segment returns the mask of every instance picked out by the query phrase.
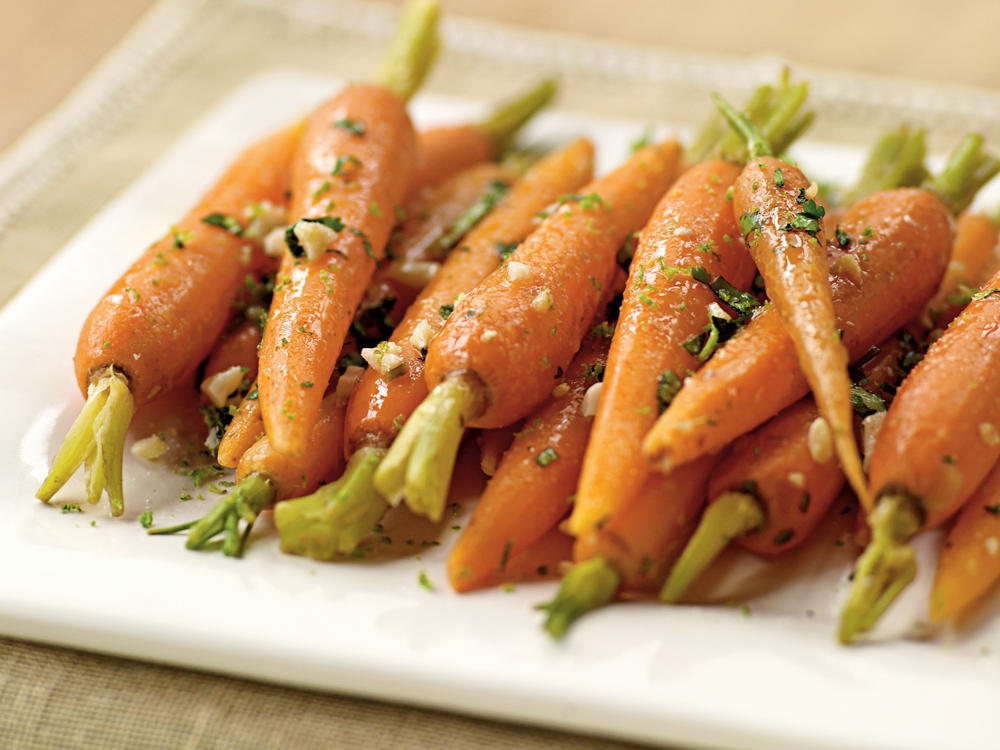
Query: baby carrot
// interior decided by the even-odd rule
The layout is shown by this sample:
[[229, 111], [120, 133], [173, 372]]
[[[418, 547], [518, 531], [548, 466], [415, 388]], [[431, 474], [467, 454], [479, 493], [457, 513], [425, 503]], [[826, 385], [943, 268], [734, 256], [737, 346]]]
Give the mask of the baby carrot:
[[500, 104], [481, 123], [435, 127], [421, 131], [418, 138], [417, 161], [411, 177], [411, 191], [421, 186], [434, 184], [457, 172], [481, 162], [497, 158], [504, 150], [516, 133], [539, 111], [550, 102], [556, 91], [556, 82], [546, 78], [526, 91]]
[[577, 538], [574, 548], [574, 567], [564, 578], [554, 599], [538, 607], [547, 613], [545, 628], [553, 637], [561, 637], [572, 622], [586, 612], [609, 603], [618, 591], [645, 592], [654, 590], [681, 549], [697, 518], [697, 513], [704, 501], [709, 474], [718, 460], [710, 455], [680, 467], [666, 475], [650, 474], [632, 502], [600, 529], [595, 529]]
[[384, 248], [394, 221], [394, 207], [402, 200], [410, 182], [416, 155], [415, 135], [405, 105], [428, 69], [436, 47], [437, 4], [416, 1], [407, 6], [376, 83], [350, 85], [318, 107], [308, 118], [292, 167], [292, 196], [289, 214], [297, 220], [286, 232], [287, 251], [282, 261], [261, 348], [259, 383], [260, 407], [268, 437], [276, 451], [295, 456], [302, 455], [350, 323]]
[[729, 302], [758, 305], [755, 299], [736, 290], [748, 288], [753, 276], [753, 266], [739, 232], [727, 195], [740, 169], [721, 161], [709, 161], [685, 171], [665, 194], [642, 233], [632, 261], [593, 428], [568, 529], [577, 537], [608, 521], [641, 487], [650, 469], [641, 454], [642, 440], [687, 373], [697, 368], [708, 348], [688, 345], [715, 326], [715, 317], [730, 317], [719, 305], [720, 300], [710, 282], [726, 292]]
[[[948, 207], [926, 190], [900, 189], [872, 195], [850, 209], [837, 233], [837, 242], [828, 247], [829, 270], [838, 330], [843, 330], [843, 342], [854, 359], [906, 323], [933, 294], [951, 249], [951, 222]], [[688, 379], [645, 439], [644, 452], [651, 459], [676, 466], [703, 454], [716, 451], [797, 400], [808, 391], [791, 342], [775, 310], [767, 308], [722, 347], [703, 369]], [[966, 159], [960, 156], [941, 173], [951, 175]], [[966, 195], [974, 182], [962, 183]]]
[[[342, 450], [345, 400], [331, 392], [322, 400], [320, 416], [310, 433], [310, 450], [298, 459], [276, 452], [266, 437], [253, 444], [241, 457], [236, 472], [237, 486], [200, 520], [167, 528], [149, 530], [151, 534], [168, 534], [189, 529], [186, 545], [188, 549], [205, 549], [215, 535], [224, 534], [221, 550], [226, 556], [242, 556], [254, 522], [261, 512], [276, 501], [304, 492], [312, 491], [329, 475], [339, 469], [343, 462]], [[246, 522], [240, 531], [240, 519]]]
[[569, 562], [572, 554], [573, 538], [556, 528], [552, 528], [522, 552], [510, 558], [502, 570], [494, 571], [484, 578], [474, 587], [470, 586], [461, 591], [468, 591], [516, 583], [527, 583], [554, 579], [557, 576], [561, 567]]
[[806, 377], [818, 406], [832, 433], [835, 450], [849, 482], [866, 508], [871, 505], [852, 427], [849, 378], [847, 374], [848, 354], [838, 334], [826, 259], [826, 241], [822, 219], [826, 210], [815, 201], [817, 188], [797, 167], [771, 156], [770, 147], [749, 120], [735, 111], [719, 97], [715, 97], [718, 106], [734, 128], [745, 135], [750, 146], [750, 160], [734, 184], [733, 211], [739, 218], [740, 228], [774, 305], [795, 348], [800, 366]]
[[466, 425], [485, 427], [502, 426], [522, 417], [549, 394], [553, 380], [567, 367], [598, 305], [602, 291], [613, 275], [616, 253], [625, 237], [645, 222], [659, 198], [675, 178], [681, 151], [676, 143], [670, 142], [638, 150], [625, 165], [581, 190], [581, 195], [565, 196], [549, 217], [521, 244], [504, 267], [495, 271], [456, 305], [444, 328], [429, 345], [425, 371], [427, 383], [433, 390], [409, 420], [376, 473], [376, 486], [393, 504], [405, 499], [410, 510], [433, 519], [440, 518], [456, 450]]
[[593, 328], [567, 371], [567, 377], [557, 384], [549, 399], [527, 418], [523, 427], [506, 453], [475, 509], [469, 522], [449, 556], [448, 567], [452, 587], [460, 592], [478, 588], [497, 571], [505, 568], [508, 560], [530, 547], [566, 515], [576, 489], [593, 415], [593, 404], [583, 409], [586, 393], [596, 385], [598, 374], [605, 364], [611, 327], [606, 323]]
[[491, 477], [495, 474], [503, 455], [512, 444], [516, 433], [520, 431], [521, 425], [518, 421], [505, 427], [482, 430], [477, 438], [477, 443], [480, 449], [480, 468], [486, 476]]
[[[988, 591], [1000, 576], [1000, 462], [993, 467], [968, 501], [963, 505], [947, 537], [939, 557], [930, 598], [930, 616], [937, 622], [960, 617]], [[987, 434], [991, 441], [1000, 440], [993, 431]]]
[[[569, 191], [574, 190], [590, 178], [594, 147], [582, 138], [543, 159], [525, 174], [462, 242], [462, 250], [453, 252], [410, 308], [383, 348], [379, 366], [366, 369], [348, 404], [346, 449], [353, 455], [342, 483], [351, 491], [322, 490], [311, 497], [281, 504], [275, 516], [285, 549], [325, 559], [337, 553], [350, 552], [367, 534], [386, 508], [386, 503], [371, 484], [373, 471], [405, 421], [427, 394], [422, 353], [453, 311], [457, 296], [468, 291], [489, 274], [534, 227], [538, 212]], [[386, 353], [403, 360], [392, 367], [386, 367]], [[315, 542], [302, 541], [314, 536]]]
[[126, 434], [134, 409], [189, 377], [209, 353], [230, 316], [230, 306], [246, 274], [246, 248], [259, 243], [246, 237], [240, 220], [253, 204], [281, 204], [286, 189], [288, 164], [300, 131], [293, 127], [267, 137], [247, 148], [203, 197], [167, 235], [152, 245], [98, 302], [83, 325], [74, 359], [78, 382], [88, 401], [56, 456], [38, 497], [46, 503], [85, 461], [88, 469], [88, 500], [94, 504], [107, 489], [113, 515], [120, 515], [124, 508], [121, 464]]
[[995, 321], [1000, 314], [999, 273], [933, 345], [902, 386], [877, 437], [871, 459], [870, 480], [877, 503], [869, 518], [873, 539], [855, 567], [855, 580], [867, 583], [854, 585], [842, 616], [840, 639], [849, 643], [857, 632], [867, 630], [915, 575], [916, 567], [909, 541], [918, 531], [938, 524], [959, 509], [974, 492], [1000, 456], [1000, 440], [995, 439], [1000, 418], [1000, 379], [996, 374], [1000, 361], [1000, 339]]

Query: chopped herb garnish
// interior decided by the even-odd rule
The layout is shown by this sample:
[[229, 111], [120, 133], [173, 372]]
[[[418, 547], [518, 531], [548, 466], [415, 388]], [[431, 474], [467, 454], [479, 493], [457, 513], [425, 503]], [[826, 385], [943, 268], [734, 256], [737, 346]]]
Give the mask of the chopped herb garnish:
[[362, 240], [363, 246], [366, 253], [370, 258], [375, 258], [372, 245], [366, 234], [361, 230], [354, 227], [347, 227], [348, 231], [357, 236]]
[[508, 561], [514, 542], [512, 539], [508, 539], [505, 543], [499, 563], [498, 570], [504, 570]]
[[775, 186], [779, 187], [783, 187], [785, 183], [783, 175], [781, 169], [775, 169], [773, 181]]
[[602, 207], [610, 210], [610, 206], [597, 192], [593, 192], [586, 195], [574, 194], [564, 194], [559, 197], [557, 203], [557, 208], [569, 202], [579, 202], [581, 210], [588, 211], [598, 207]]
[[583, 373], [585, 380], [602, 381], [605, 370], [605, 364], [599, 361], [585, 366], [584, 367]]
[[806, 513], [810, 505], [810, 501], [811, 499], [809, 491], [803, 491], [799, 504], [799, 508], [802, 513]]
[[835, 230], [836, 241], [839, 247], [846, 248], [850, 245], [851, 239], [843, 229], [838, 225]]
[[852, 385], [850, 392], [851, 403], [855, 412], [861, 417], [865, 417], [878, 412], [886, 411], [887, 407], [886, 403], [884, 399], [859, 385]]
[[695, 266], [690, 269], [691, 277], [695, 280], [707, 284], [711, 284], [711, 276], [703, 266]]
[[175, 470], [176, 474], [190, 477], [194, 486], [199, 487], [225, 474], [225, 469], [217, 464], [211, 464], [193, 469], [179, 469]]
[[349, 165], [356, 167], [360, 167], [363, 163], [358, 159], [351, 155], [342, 155], [337, 158], [334, 167], [330, 174], [333, 176], [338, 176], [345, 172], [345, 168]]
[[488, 213], [504, 195], [508, 188], [507, 184], [499, 180], [494, 180], [489, 186], [483, 195], [457, 217], [443, 237], [439, 240], [438, 245], [441, 250], [449, 250], [464, 236]]
[[659, 409], [659, 413], [663, 413], [680, 390], [682, 386], [682, 381], [672, 369], [668, 369], [659, 375], [658, 379], [656, 395]]
[[606, 321], [592, 327], [591, 332], [592, 335], [602, 338], [612, 338], [614, 331], [614, 327]]
[[791, 529], [785, 529], [778, 532], [774, 539], [774, 543], [777, 547], [783, 545], [792, 539], [794, 535], [794, 531]]
[[941, 457], [943, 462], [949, 465], [954, 465], [958, 462], [955, 456], [946, 454]]
[[975, 293], [971, 295], [971, 300], [975, 301], [983, 299], [991, 295], [996, 293], [1000, 293], [1000, 288], [990, 288], [988, 289], [984, 289]]
[[343, 118], [333, 122], [333, 127], [346, 130], [354, 135], [364, 135], [366, 128], [364, 124], [360, 121], [347, 118]]
[[715, 292], [719, 299], [738, 313], [741, 318], [749, 318], [762, 306], [754, 295], [737, 289], [720, 276], [710, 283], [711, 289]]
[[417, 579], [420, 586], [430, 591], [434, 591], [434, 587], [425, 571], [419, 571]]
[[1000, 515], [1000, 503], [992, 505], [987, 505], [983, 506], [985, 511], [993, 515]]
[[634, 154], [637, 151], [649, 145], [651, 142], [653, 135], [653, 131], [651, 127], [647, 127], [641, 136], [630, 144], [630, 152]]
[[69, 503], [61, 505], [61, 513], [65, 514], [73, 512], [79, 513], [83, 513], [81, 506], [77, 503]]
[[439, 313], [442, 318], [447, 320], [453, 312], [455, 306], [452, 302], [448, 304], [442, 305], [439, 309]]
[[239, 221], [234, 218], [224, 214], [218, 213], [212, 213], [200, 219], [203, 223], [221, 228], [236, 236], [242, 236], [243, 232], [243, 228]]
[[551, 446], [545, 448], [536, 458], [536, 462], [540, 467], [545, 467], [558, 459], [558, 454]]
[[318, 200], [322, 195], [331, 190], [332, 186], [330, 180], [325, 180], [313, 193], [310, 200], [314, 201]]
[[170, 231], [173, 238], [175, 249], [183, 249], [188, 243], [194, 239], [194, 233], [189, 230], [185, 231], [180, 229], [176, 226], [171, 226]]
[[745, 238], [754, 231], [760, 231], [762, 227], [760, 210], [742, 214], [739, 219], [739, 226], [742, 234]]
[[310, 388], [314, 387], [314, 383], [311, 381], [302, 381], [300, 384], [301, 387], [306, 388]]
[[507, 242], [497, 241], [496, 246], [499, 257], [501, 261], [506, 260], [517, 247], [519, 243], [515, 242]]
[[139, 520], [142, 528], [147, 529], [151, 528], [153, 524], [153, 513], [150, 511], [146, 511], [141, 514]]

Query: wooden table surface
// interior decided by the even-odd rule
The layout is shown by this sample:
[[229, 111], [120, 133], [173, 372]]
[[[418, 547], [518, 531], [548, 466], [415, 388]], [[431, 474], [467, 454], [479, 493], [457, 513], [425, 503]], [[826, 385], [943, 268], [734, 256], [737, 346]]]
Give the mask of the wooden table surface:
[[[1000, 25], [1000, 3], [977, 0], [954, 0], [946, 6], [934, 0], [837, 3], [836, 13], [822, 13], [834, 6], [796, 4], [793, 12], [781, 1], [691, 3], [678, 0], [618, 0], [611, 23], [607, 16], [607, 0], [506, 0], [502, 3], [477, 0], [440, 0], [445, 11], [500, 21], [689, 51], [737, 55], [773, 52], [804, 64], [1000, 89], [1000, 47], [995, 38]], [[0, 16], [7, 21], [0, 26], [0, 89], [4, 92], [0, 109], [0, 151], [63, 99], [152, 4], [154, 0], [29, 0], [0, 0]]]

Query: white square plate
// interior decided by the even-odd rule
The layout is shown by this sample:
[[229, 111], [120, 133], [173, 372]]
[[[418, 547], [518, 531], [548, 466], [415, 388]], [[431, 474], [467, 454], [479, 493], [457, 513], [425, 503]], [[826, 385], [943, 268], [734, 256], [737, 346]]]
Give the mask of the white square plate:
[[[244, 143], [290, 120], [336, 89], [338, 81], [297, 71], [276, 71], [256, 77], [214, 108], [150, 169], [105, 209], [0, 313], [4, 368], [0, 375], [0, 444], [7, 447], [0, 461], [0, 631], [6, 635], [273, 681], [640, 740], [689, 746], [763, 749], [858, 748], [933, 750], [997, 746], [994, 712], [1000, 700], [1000, 628], [989, 623], [947, 644], [900, 639], [848, 649], [833, 642], [835, 603], [850, 561], [835, 543], [838, 525], [791, 562], [795, 575], [743, 607], [666, 607], [643, 603], [610, 607], [585, 617], [560, 644], [545, 637], [531, 605], [552, 595], [551, 584], [459, 596], [448, 590], [443, 565], [454, 531], [420, 557], [375, 564], [324, 564], [281, 554], [273, 539], [259, 540], [242, 561], [185, 551], [179, 538], [148, 538], [136, 521], [141, 511], [154, 510], [159, 526], [204, 514], [207, 503], [177, 501], [184, 479], [126, 457], [126, 517], [111, 520], [104, 504], [70, 515], [32, 499], [58, 444], [82, 403], [70, 366], [77, 333], [89, 308], [137, 253], [182, 214]], [[551, 113], [531, 125], [529, 139], [586, 134], [596, 141], [601, 172], [623, 159], [644, 125]], [[851, 179], [863, 155], [856, 150], [813, 145], [799, 149], [801, 161], [823, 178]], [[482, 111], [481, 104], [419, 97], [413, 106], [418, 124], [463, 121]], [[923, 579], [898, 604], [884, 631], [896, 635], [922, 614], [927, 582]], [[768, 575], [768, 567], [745, 559], [737, 566], [742, 576]], [[63, 502], [83, 500], [78, 479], [56, 499]], [[427, 571], [435, 590], [417, 585], [419, 571]], [[927, 539], [922, 553], [933, 555], [935, 540]]]

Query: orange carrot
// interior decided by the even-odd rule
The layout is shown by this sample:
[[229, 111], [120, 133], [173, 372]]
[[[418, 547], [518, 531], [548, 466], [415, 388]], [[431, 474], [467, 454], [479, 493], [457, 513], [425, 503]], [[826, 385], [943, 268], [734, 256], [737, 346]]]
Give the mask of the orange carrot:
[[614, 274], [616, 252], [627, 235], [647, 220], [657, 200], [676, 177], [680, 148], [672, 142], [640, 149], [624, 166], [584, 188], [579, 195], [565, 196], [545, 221], [521, 244], [504, 267], [495, 271], [456, 305], [445, 326], [429, 345], [424, 375], [432, 392], [415, 412], [377, 470], [375, 485], [393, 504], [405, 499], [410, 510], [433, 519], [440, 517], [457, 447], [465, 425], [484, 427], [504, 426], [524, 416], [550, 393], [552, 381], [568, 366], [598, 305], [602, 291]]
[[243, 369], [242, 375], [251, 382], [256, 378], [258, 346], [261, 338], [259, 325], [252, 321], [243, 321], [221, 338], [212, 352], [204, 368], [204, 377], [209, 377], [220, 374], [234, 367]]
[[277, 451], [293, 456], [301, 456], [318, 413], [323, 390], [330, 379], [348, 327], [383, 251], [394, 221], [394, 210], [407, 192], [416, 158], [416, 138], [406, 110], [406, 101], [418, 87], [436, 50], [437, 5], [432, 2], [409, 5], [375, 83], [350, 85], [319, 106], [308, 118], [292, 164], [292, 195], [289, 215], [296, 219], [285, 235], [288, 248], [279, 271], [261, 350], [259, 384], [261, 411], [268, 437]]
[[547, 105], [556, 92], [554, 80], [546, 79], [513, 98], [498, 105], [482, 123], [444, 126], [424, 130], [419, 133], [417, 159], [411, 178], [411, 190], [417, 190], [418, 186], [431, 185], [476, 164], [497, 158], [517, 132], [540, 110]]
[[567, 376], [556, 385], [550, 397], [526, 419], [525, 424], [506, 453], [477, 505], [469, 522], [449, 556], [448, 567], [452, 587], [460, 592], [478, 588], [498, 570], [503, 570], [510, 559], [530, 547], [566, 515], [576, 489], [593, 414], [592, 405], [583, 411], [585, 395], [595, 384], [606, 360], [611, 326], [595, 326], [567, 371]]
[[569, 562], [572, 554], [573, 538], [553, 527], [530, 546], [519, 554], [512, 556], [501, 570], [493, 571], [476, 585], [461, 589], [456, 589], [464, 592], [479, 589], [500, 586], [506, 584], [539, 582], [556, 578], [561, 567]]
[[[339, 470], [343, 463], [342, 449], [345, 401], [334, 392], [324, 397], [319, 418], [310, 433], [310, 449], [300, 458], [289, 457], [274, 450], [266, 437], [252, 445], [240, 458], [236, 474], [238, 485], [202, 519], [171, 527], [150, 529], [150, 534], [169, 534], [188, 529], [187, 549], [204, 549], [217, 534], [224, 534], [221, 549], [226, 556], [242, 556], [255, 520], [262, 511], [278, 500], [315, 489], [327, 476]], [[240, 530], [240, 519], [245, 523]]]
[[630, 274], [601, 392], [601, 397], [569, 526], [571, 533], [582, 536], [609, 519], [631, 500], [650, 472], [641, 454], [642, 440], [687, 373], [699, 367], [699, 346], [692, 352], [685, 345], [702, 335], [707, 325], [714, 328], [713, 309], [721, 311], [720, 300], [708, 282], [721, 277], [739, 289], [747, 288], [753, 277], [753, 266], [739, 233], [727, 195], [740, 169], [721, 161], [708, 161], [685, 172], [662, 199], [642, 233], [630, 266]]
[[[934, 583], [930, 597], [930, 615], [937, 623], [962, 616], [992, 587], [1000, 576], [1000, 464], [995, 464], [975, 492], [964, 505], [948, 535], [938, 560]], [[994, 437], [995, 433], [990, 433], [990, 440], [999, 439]]]
[[[370, 531], [387, 506], [371, 483], [371, 475], [403, 423], [427, 394], [422, 350], [442, 326], [458, 295], [467, 291], [489, 274], [521, 239], [532, 230], [538, 212], [562, 194], [579, 186], [589, 177], [592, 167], [593, 148], [589, 141], [578, 140], [541, 161], [521, 179], [463, 241], [462, 250], [452, 253], [400, 322], [388, 342], [382, 344], [380, 366], [386, 354], [398, 356], [402, 361], [395, 367], [366, 369], [350, 399], [347, 418], [347, 448], [352, 456], [348, 471], [357, 470], [359, 476], [344, 476], [343, 483], [352, 491], [322, 492], [294, 503], [283, 503], [276, 518], [286, 551], [294, 551], [325, 559], [337, 552], [350, 552]], [[378, 347], [368, 355], [376, 359], [380, 353]]]
[[125, 436], [134, 408], [189, 378], [210, 351], [230, 316], [230, 305], [246, 273], [245, 261], [250, 261], [244, 248], [260, 244], [243, 236], [242, 218], [252, 204], [281, 203], [286, 189], [288, 162], [300, 132], [295, 127], [266, 137], [245, 150], [191, 211], [164, 238], [153, 244], [109, 290], [90, 313], [81, 332], [74, 360], [78, 382], [88, 401], [53, 462], [53, 468], [37, 496], [47, 502], [86, 459], [88, 470], [88, 501], [96, 503], [107, 488], [113, 516], [122, 514], [124, 506], [121, 465]]
[[486, 430], [481, 431], [477, 438], [477, 443], [480, 449], [480, 468], [486, 476], [491, 477], [495, 474], [504, 454], [513, 442], [516, 433], [520, 431], [522, 425], [518, 421], [505, 427]]
[[826, 242], [823, 219], [826, 209], [815, 201], [817, 188], [797, 167], [775, 157], [754, 126], [717, 96], [716, 103], [736, 130], [746, 135], [750, 148], [750, 160], [734, 184], [733, 208], [754, 261], [765, 282], [769, 296], [795, 348], [799, 364], [809, 384], [820, 411], [832, 432], [834, 448], [847, 478], [865, 508], [871, 505], [852, 426], [847, 352], [838, 335], [826, 260]]
[[[901, 189], [873, 195], [861, 201], [846, 214], [837, 245], [827, 249], [837, 328], [844, 331], [843, 342], [852, 358], [858, 358], [913, 317], [934, 291], [944, 269], [951, 245], [951, 222], [947, 207], [924, 190]], [[677, 465], [719, 449], [805, 395], [809, 387], [798, 365], [795, 350], [775, 309], [769, 308], [760, 313], [740, 332], [727, 342], [699, 372], [689, 378], [646, 438], [643, 449], [649, 458]]]

